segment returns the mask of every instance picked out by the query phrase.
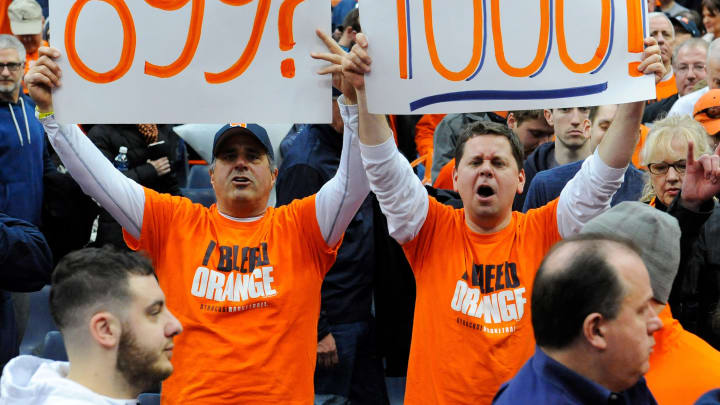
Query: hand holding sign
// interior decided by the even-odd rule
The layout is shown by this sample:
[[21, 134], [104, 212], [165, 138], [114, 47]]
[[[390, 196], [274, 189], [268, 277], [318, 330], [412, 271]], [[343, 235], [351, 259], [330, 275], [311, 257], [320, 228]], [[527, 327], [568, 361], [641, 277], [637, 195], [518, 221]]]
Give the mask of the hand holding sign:
[[357, 103], [357, 98], [355, 90], [355, 86], [365, 80], [361, 75], [355, 75], [351, 74], [345, 75], [342, 68], [342, 61], [347, 54], [337, 43], [334, 39], [324, 32], [320, 30], [316, 30], [317, 36], [324, 42], [330, 53], [311, 53], [311, 57], [318, 59], [327, 61], [333, 64], [320, 70], [318, 74], [322, 75], [331, 73], [333, 77], [333, 86], [342, 91], [348, 101], [352, 104]]
[[657, 43], [656, 39], [652, 37], [649, 37], [644, 40], [645, 48], [642, 62], [638, 65], [637, 70], [642, 73], [647, 75], [652, 74], [654, 75], [656, 84], [660, 82], [665, 76], [667, 72], [662, 62], [660, 48]]
[[50, 112], [54, 111], [53, 106], [52, 93], [53, 89], [61, 85], [61, 81], [62, 73], [55, 60], [60, 56], [60, 52], [56, 48], [43, 47], [39, 47], [39, 57], [37, 61], [25, 76], [25, 82], [31, 97], [35, 102], [38, 108], [41, 113]]

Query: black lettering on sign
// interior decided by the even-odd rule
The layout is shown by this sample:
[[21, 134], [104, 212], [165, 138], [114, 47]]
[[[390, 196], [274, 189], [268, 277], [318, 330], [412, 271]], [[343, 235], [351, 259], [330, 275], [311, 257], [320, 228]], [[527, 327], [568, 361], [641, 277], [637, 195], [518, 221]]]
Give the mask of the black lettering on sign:
[[517, 269], [515, 263], [506, 263], [506, 286], [509, 288], [515, 288], [520, 286], [520, 281], [517, 275]]
[[496, 266], [497, 271], [496, 272], [496, 277], [495, 290], [497, 291], [501, 290], [505, 288], [501, 280], [503, 275], [503, 264], [500, 264]]
[[206, 250], [206, 252], [203, 261], [203, 266], [207, 266], [211, 255], [213, 251], [216, 246], [216, 242], [211, 240]]
[[248, 261], [249, 248], [247, 247], [243, 247], [241, 257], [242, 255], [242, 260], [240, 268], [241, 273], [247, 273], [248, 271], [246, 264]]
[[494, 265], [485, 265], [485, 279], [484, 281], [485, 289], [484, 293], [487, 294], [491, 293], [495, 291], [492, 285], [492, 281], [495, 277], [496, 276], [492, 273], [495, 267]]
[[218, 271], [228, 272], [232, 270], [232, 248], [228, 246], [220, 246], [220, 260], [217, 267]]

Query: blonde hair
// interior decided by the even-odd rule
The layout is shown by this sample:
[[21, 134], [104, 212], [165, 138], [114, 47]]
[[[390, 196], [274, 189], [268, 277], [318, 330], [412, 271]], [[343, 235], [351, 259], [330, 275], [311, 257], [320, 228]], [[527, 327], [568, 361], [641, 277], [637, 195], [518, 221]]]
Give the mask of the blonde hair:
[[[679, 138], [686, 145], [691, 141], [694, 143], [694, 157], [697, 158], [702, 155], [711, 152], [708, 136], [703, 126], [688, 115], [672, 116], [654, 122], [651, 130], [640, 153], [640, 158], [642, 166], [647, 166], [651, 163], [656, 163], [659, 161], [651, 159], [659, 157], [658, 155], [664, 156], [678, 154], [682, 156], [679, 160], [682, 160], [686, 156], [687, 152], [686, 146], [683, 150], [677, 151], [672, 148], [672, 141]], [[649, 175], [646, 175], [645, 184], [642, 194], [641, 201], [645, 202], [649, 202], [655, 195]]]

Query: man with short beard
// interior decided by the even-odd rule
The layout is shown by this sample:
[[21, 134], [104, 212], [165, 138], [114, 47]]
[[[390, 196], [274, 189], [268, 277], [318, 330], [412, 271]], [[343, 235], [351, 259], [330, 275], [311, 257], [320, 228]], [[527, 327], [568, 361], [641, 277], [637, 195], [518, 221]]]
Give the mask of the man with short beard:
[[10, 404], [134, 404], [139, 394], [154, 387], [174, 371], [170, 360], [173, 348], [173, 337], [182, 332], [182, 326], [165, 305], [165, 296], [160, 288], [149, 260], [137, 253], [126, 253], [107, 249], [88, 248], [71, 253], [61, 260], [53, 273], [50, 307], [53, 318], [63, 335], [69, 362], [57, 362], [26, 355], [15, 358], [7, 366], [0, 381], [0, 398]]

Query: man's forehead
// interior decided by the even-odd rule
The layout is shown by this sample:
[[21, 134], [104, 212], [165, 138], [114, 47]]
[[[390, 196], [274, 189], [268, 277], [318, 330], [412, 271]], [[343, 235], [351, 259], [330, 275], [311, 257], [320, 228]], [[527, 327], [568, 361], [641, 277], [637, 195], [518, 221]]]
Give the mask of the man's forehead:
[[667, 18], [660, 16], [655, 16], [650, 19], [650, 27], [651, 31], [662, 30], [666, 30], [670, 31], [672, 27], [671, 22]]
[[503, 135], [489, 134], [485, 134], [481, 135], [475, 135], [467, 141], [465, 151], [466, 156], [481, 156], [485, 158], [488, 158], [496, 156], [510, 156], [512, 152], [509, 139]]
[[130, 275], [128, 281], [130, 294], [134, 303], [144, 308], [145, 307], [159, 300], [164, 302], [165, 296], [154, 275]]
[[13, 60], [19, 63], [20, 59], [20, 58], [19, 54], [17, 50], [13, 48], [2, 48], [4, 49], [0, 49], [0, 59], [7, 60]]

